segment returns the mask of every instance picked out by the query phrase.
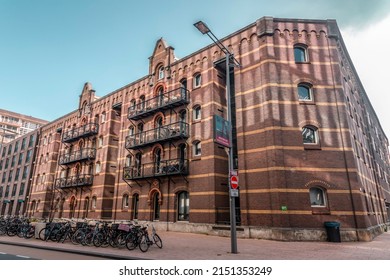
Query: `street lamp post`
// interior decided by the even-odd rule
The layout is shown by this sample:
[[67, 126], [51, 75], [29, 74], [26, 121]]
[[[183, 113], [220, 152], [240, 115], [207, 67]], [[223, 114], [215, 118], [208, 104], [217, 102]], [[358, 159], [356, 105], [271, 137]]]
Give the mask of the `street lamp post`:
[[227, 110], [227, 120], [230, 126], [229, 133], [230, 146], [228, 148], [228, 167], [229, 171], [228, 182], [230, 205], [230, 219], [231, 241], [231, 253], [237, 254], [237, 241], [236, 222], [235, 201], [235, 197], [232, 196], [232, 190], [230, 177], [234, 168], [233, 161], [232, 133], [232, 119], [231, 96], [231, 92], [230, 69], [231, 61], [234, 66], [240, 67], [239, 63], [234, 57], [234, 56], [223, 44], [211, 31], [205, 23], [201, 21], [198, 22], [193, 25], [203, 34], [207, 34], [212, 41], [223, 51], [226, 57], [225, 61], [226, 69], [226, 88]]

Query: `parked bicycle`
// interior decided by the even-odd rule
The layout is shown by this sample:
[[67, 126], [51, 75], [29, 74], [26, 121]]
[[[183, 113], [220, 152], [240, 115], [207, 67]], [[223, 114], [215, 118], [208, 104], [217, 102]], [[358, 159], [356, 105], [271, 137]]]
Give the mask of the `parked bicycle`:
[[139, 247], [142, 252], [144, 252], [148, 251], [149, 247], [153, 245], [154, 244], [156, 244], [157, 247], [161, 249], [163, 245], [162, 246], [162, 241], [158, 234], [157, 234], [155, 229], [153, 225], [152, 226], [152, 233], [149, 237], [148, 230], [148, 224], [146, 227], [142, 227], [142, 233], [141, 240], [139, 244]]

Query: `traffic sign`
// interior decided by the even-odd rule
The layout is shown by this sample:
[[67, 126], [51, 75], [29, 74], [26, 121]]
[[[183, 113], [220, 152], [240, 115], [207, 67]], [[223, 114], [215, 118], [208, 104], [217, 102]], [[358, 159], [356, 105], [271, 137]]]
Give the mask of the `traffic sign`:
[[231, 188], [233, 189], [237, 189], [238, 187], [238, 176], [231, 176], [230, 180]]
[[237, 189], [230, 189], [230, 196], [233, 197], [239, 197], [239, 190]]

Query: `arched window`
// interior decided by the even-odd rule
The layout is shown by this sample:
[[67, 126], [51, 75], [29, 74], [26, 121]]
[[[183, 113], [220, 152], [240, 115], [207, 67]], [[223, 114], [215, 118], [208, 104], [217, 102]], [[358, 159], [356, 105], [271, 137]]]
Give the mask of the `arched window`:
[[201, 107], [202, 106], [198, 105], [194, 107], [193, 108], [193, 119], [194, 121], [202, 119], [201, 118]]
[[201, 143], [200, 141], [197, 141], [193, 142], [193, 156], [201, 156]]
[[132, 214], [132, 218], [133, 220], [138, 219], [138, 215], [139, 201], [139, 193], [138, 195], [137, 193], [133, 195], [132, 202], [132, 210], [133, 210]]
[[308, 61], [307, 48], [306, 46], [302, 45], [295, 45], [294, 48], [294, 58], [295, 62], [306, 62]]
[[158, 98], [158, 106], [163, 106], [164, 104], [164, 89], [163, 87], [159, 87], [158, 92], [157, 90]]
[[81, 110], [83, 115], [86, 115], [84, 114], [88, 113], [88, 112], [87, 108], [88, 110], [87, 103], [86, 101], [85, 101], [82, 106], [82, 110]]
[[183, 143], [179, 145], [178, 150], [178, 157], [181, 163], [183, 161], [188, 157], [186, 155], [187, 151], [187, 147], [185, 143]]
[[311, 101], [312, 99], [312, 86], [309, 84], [305, 83], [302, 83], [298, 84], [298, 96], [299, 100], [304, 101]]
[[134, 175], [135, 177], [139, 177], [141, 176], [142, 162], [142, 155], [141, 153], [137, 153], [135, 159], [135, 164]]
[[125, 167], [131, 167], [132, 163], [132, 156], [130, 155], [128, 155], [126, 156]]
[[144, 127], [143, 123], [139, 123], [137, 127], [138, 129], [138, 133], [139, 143], [143, 143], [144, 139], [144, 132], [143, 134]]
[[200, 87], [201, 85], [201, 74], [199, 73], [197, 74], [195, 74], [193, 78], [193, 87], [196, 88]]
[[101, 164], [98, 160], [98, 162], [96, 162], [95, 169], [95, 174], [99, 174], [101, 171]]
[[311, 188], [310, 189], [310, 200], [311, 206], [316, 207], [322, 206], [322, 207], [326, 206], [326, 194], [324, 189], [320, 187], [316, 186]]
[[318, 144], [318, 135], [317, 128], [313, 126], [306, 126], [302, 128], [302, 132], [303, 142], [305, 144]]
[[106, 121], [106, 112], [102, 112], [101, 117], [101, 123], [107, 122]]
[[128, 194], [124, 194], [122, 198], [122, 208], [128, 208], [129, 206], [129, 196]]
[[140, 108], [139, 109], [141, 112], [145, 110], [145, 97], [143, 94], [140, 98], [140, 105], [139, 103]]
[[160, 66], [158, 69], [158, 78], [159, 80], [164, 78], [164, 66]]
[[95, 196], [92, 197], [91, 207], [92, 209], [96, 209], [97, 207], [97, 197]]
[[181, 99], [186, 100], [187, 98], [187, 81], [186, 79], [182, 79], [180, 82], [180, 87]]
[[134, 136], [135, 130], [134, 126], [130, 126], [129, 128], [128, 135], [130, 136]]
[[103, 146], [103, 136], [99, 136], [98, 139], [98, 148], [102, 148]]
[[155, 149], [154, 156], [154, 163], [155, 173], [161, 173], [162, 169], [161, 160], [161, 150], [162, 149], [159, 148]]
[[89, 206], [89, 199], [90, 201], [89, 197], [86, 197], [84, 203], [84, 207], [83, 211], [84, 209], [83, 214], [83, 218], [86, 218], [88, 216]]
[[164, 130], [162, 129], [163, 123], [163, 118], [161, 117], [157, 117], [157, 119], [155, 121], [155, 138], [158, 139], [163, 138], [164, 136], [164, 132], [163, 134]]
[[153, 220], [159, 220], [160, 218], [160, 204], [159, 199], [160, 201], [160, 196], [159, 192], [156, 191], [153, 195]]
[[130, 102], [130, 110], [135, 110], [136, 108], [136, 100], [134, 99], [133, 98]]
[[188, 192], [184, 191], [183, 191], [179, 193], [177, 197], [178, 201], [177, 206], [178, 204], [178, 220], [181, 221], [188, 221], [189, 219], [189, 196]]

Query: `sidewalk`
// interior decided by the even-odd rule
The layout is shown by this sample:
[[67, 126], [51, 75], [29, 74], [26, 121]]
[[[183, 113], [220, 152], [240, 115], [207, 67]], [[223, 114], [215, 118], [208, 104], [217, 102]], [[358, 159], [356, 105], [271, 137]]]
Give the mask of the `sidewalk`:
[[387, 232], [377, 237], [371, 242], [344, 242], [340, 243], [324, 242], [289, 242], [253, 239], [237, 239], [238, 254], [230, 254], [231, 247], [230, 238], [198, 234], [160, 231], [159, 234], [163, 242], [163, 248], [159, 249], [156, 245], [151, 246], [147, 252], [143, 253], [137, 248], [131, 252], [125, 248], [119, 249], [110, 247], [104, 248], [100, 248], [78, 245], [74, 245], [68, 241], [63, 244], [50, 241], [46, 242], [34, 238], [30, 239], [24, 239], [17, 237], [0, 236], [0, 249], [2, 244], [9, 244], [42, 248], [93, 255], [105, 256], [109, 258], [124, 259], [174, 260], [290, 260], [390, 260], [390, 232]]

